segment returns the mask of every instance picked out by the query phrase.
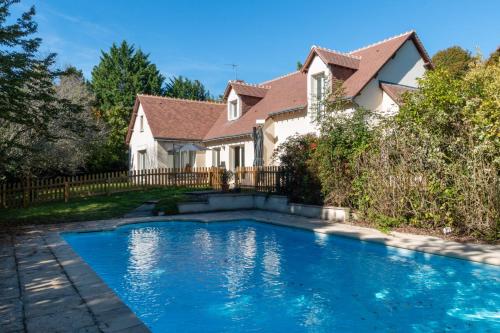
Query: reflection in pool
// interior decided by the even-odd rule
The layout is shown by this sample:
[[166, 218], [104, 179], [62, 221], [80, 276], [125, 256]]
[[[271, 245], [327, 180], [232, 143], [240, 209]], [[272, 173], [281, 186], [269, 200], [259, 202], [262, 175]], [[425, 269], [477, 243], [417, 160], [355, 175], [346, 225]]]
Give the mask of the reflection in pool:
[[217, 222], [216, 223], [168, 222], [130, 225], [121, 227], [114, 231], [64, 234], [64, 237], [77, 252], [141, 319], [154, 332], [422, 332], [440, 331], [500, 332], [500, 268], [344, 238], [250, 221]]

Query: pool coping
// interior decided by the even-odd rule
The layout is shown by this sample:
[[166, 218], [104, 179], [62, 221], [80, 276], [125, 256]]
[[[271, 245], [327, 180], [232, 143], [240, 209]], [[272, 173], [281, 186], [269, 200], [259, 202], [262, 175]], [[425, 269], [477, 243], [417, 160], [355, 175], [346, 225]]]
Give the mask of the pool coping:
[[372, 242], [394, 247], [477, 262], [496, 266], [500, 266], [500, 246], [483, 244], [468, 244], [449, 241], [436, 237], [408, 234], [396, 232], [386, 234], [374, 229], [341, 223], [274, 212], [258, 210], [240, 210], [233, 211], [187, 214], [149, 217], [116, 219], [95, 221], [80, 222], [48, 226], [44, 237], [47, 244], [77, 290], [100, 324], [100, 328], [105, 331], [149, 332], [148, 328], [137, 316], [73, 249], [64, 239], [61, 234], [68, 232], [94, 232], [112, 230], [124, 225], [154, 222], [169, 222], [173, 221], [200, 222], [204, 223], [241, 220], [252, 220], [271, 224], [308, 230], [319, 233], [329, 234], [357, 239], [363, 241]]

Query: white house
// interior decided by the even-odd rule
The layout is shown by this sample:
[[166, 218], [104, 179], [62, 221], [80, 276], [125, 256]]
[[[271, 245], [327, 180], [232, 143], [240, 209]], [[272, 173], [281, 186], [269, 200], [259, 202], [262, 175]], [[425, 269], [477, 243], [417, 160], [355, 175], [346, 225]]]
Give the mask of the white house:
[[346, 97], [356, 104], [384, 115], [392, 115], [398, 112], [401, 93], [417, 88], [417, 81], [431, 65], [430, 59], [416, 33], [411, 31], [353, 51], [344, 53], [316, 46], [312, 47], [301, 70], [258, 84], [251, 84], [240, 81], [230, 81], [225, 91], [223, 103], [195, 101], [144, 95], [137, 96], [126, 140], [130, 150], [130, 168], [134, 170], [161, 167], [184, 167], [188, 165], [196, 167], [223, 166], [232, 169], [238, 166], [254, 166], [254, 146], [253, 133], [257, 129], [263, 132], [263, 165], [273, 164], [271, 157], [276, 146], [292, 135], [316, 132], [312, 116], [316, 109], [317, 101], [321, 100], [334, 80], [342, 80]]

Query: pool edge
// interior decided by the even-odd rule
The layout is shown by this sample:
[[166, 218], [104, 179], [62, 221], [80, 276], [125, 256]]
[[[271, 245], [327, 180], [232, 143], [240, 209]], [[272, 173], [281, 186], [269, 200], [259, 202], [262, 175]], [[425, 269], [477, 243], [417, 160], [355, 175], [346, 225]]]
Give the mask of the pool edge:
[[121, 332], [142, 333], [151, 332], [149, 329], [139, 318], [119, 297], [94, 271], [73, 249], [64, 239], [60, 230], [56, 232], [50, 232], [44, 235], [46, 243], [61, 266], [66, 274], [70, 282], [83, 300], [98, 324], [99, 329], [103, 332]]
[[56, 231], [58, 235], [63, 232], [79, 232], [112, 231], [118, 227], [130, 224], [157, 222], [182, 221], [195, 221], [205, 223], [246, 219], [277, 225], [303, 229], [315, 232], [329, 234], [382, 244], [388, 246], [449, 257], [496, 266], [500, 266], [500, 246], [496, 245], [461, 243], [441, 239], [437, 237], [409, 234], [397, 232], [386, 234], [374, 229], [336, 222], [330, 222], [323, 220], [261, 210], [239, 210], [232, 211], [186, 214], [140, 218], [116, 219], [78, 223], [72, 228]]
[[193, 221], [205, 223], [240, 220], [251, 220], [270, 224], [307, 230], [320, 233], [329, 234], [382, 244], [388, 246], [449, 257], [496, 266], [500, 266], [500, 247], [496, 246], [480, 244], [465, 244], [443, 240], [436, 237], [423, 236], [398, 233], [385, 234], [377, 230], [340, 223], [332, 223], [321, 220], [266, 211], [254, 210], [185, 214], [157, 217], [118, 219], [82, 222], [53, 226], [44, 234], [44, 238], [70, 280], [97, 320], [100, 328], [103, 332], [151, 332], [148, 328], [140, 319], [76, 252], [64, 238], [62, 234], [68, 232], [88, 232], [111, 231], [121, 226], [152, 222]]

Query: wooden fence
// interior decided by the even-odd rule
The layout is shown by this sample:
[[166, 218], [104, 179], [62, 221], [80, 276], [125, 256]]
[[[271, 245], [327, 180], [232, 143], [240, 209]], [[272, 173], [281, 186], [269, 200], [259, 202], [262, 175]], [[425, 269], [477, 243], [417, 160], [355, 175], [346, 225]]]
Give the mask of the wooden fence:
[[[180, 187], [221, 189], [224, 168], [195, 168], [185, 169], [159, 168], [155, 169], [136, 171], [124, 171], [63, 177], [36, 179], [28, 179], [22, 182], [0, 184], [0, 208], [27, 207], [31, 204], [52, 201], [67, 201], [72, 198], [111, 194], [112, 193], [152, 187]], [[285, 178], [282, 169], [275, 167], [250, 167], [235, 169], [233, 187], [250, 188], [258, 191], [273, 192], [281, 192]]]
[[235, 187], [246, 189], [245, 188], [263, 192], [268, 192], [281, 193], [286, 188], [287, 180], [286, 174], [283, 168], [275, 166], [270, 166], [266, 167], [240, 167], [235, 170], [234, 177]]

